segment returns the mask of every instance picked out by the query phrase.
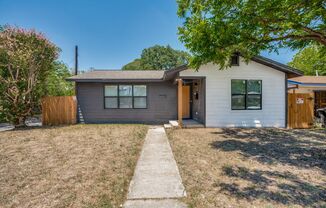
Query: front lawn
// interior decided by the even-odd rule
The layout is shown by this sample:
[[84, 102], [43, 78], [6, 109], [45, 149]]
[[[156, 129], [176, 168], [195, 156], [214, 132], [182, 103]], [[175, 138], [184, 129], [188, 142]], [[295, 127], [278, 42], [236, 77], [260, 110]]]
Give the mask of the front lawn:
[[187, 193], [186, 202], [192, 207], [264, 207], [268, 208], [279, 207], [326, 207], [326, 130], [293, 130], [271, 129], [211, 129], [183, 129], [169, 130], [168, 133], [171, 145], [176, 158]]
[[32, 128], [19, 130], [0, 132], [0, 207], [119, 207], [124, 201], [137, 159], [147, 131], [147, 127], [143, 125], [76, 125], [72, 126]]

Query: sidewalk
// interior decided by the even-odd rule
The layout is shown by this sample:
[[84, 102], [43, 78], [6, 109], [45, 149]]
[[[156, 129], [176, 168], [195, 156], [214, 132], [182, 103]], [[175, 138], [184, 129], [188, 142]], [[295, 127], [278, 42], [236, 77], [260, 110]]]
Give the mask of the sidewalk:
[[125, 208], [150, 207], [168, 207], [183, 208], [188, 206], [178, 201], [177, 198], [181, 198], [186, 196], [185, 190], [170, 146], [165, 131], [163, 127], [153, 127], [148, 130], [142, 151], [136, 167], [134, 175], [130, 185], [126, 203], [124, 205]]

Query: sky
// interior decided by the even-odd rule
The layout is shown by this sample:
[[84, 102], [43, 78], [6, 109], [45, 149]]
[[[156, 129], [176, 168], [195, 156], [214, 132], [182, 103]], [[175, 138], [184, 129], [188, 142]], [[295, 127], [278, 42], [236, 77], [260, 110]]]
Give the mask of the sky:
[[[179, 19], [176, 14], [177, 8], [176, 0], [42, 0], [0, 0], [0, 25], [8, 24], [30, 29], [33, 28], [42, 33], [62, 50], [59, 58], [70, 67], [74, 67], [74, 48], [77, 44], [79, 48], [79, 69], [86, 70], [90, 68], [103, 69], [119, 69], [126, 64], [140, 56], [142, 49], [152, 46], [156, 44], [163, 45], [169, 45], [175, 49], [186, 50], [182, 43], [178, 39], [177, 28], [182, 25], [182, 19]], [[285, 64], [290, 61], [295, 53], [288, 49], [282, 49], [279, 54], [263, 52], [262, 55]]]

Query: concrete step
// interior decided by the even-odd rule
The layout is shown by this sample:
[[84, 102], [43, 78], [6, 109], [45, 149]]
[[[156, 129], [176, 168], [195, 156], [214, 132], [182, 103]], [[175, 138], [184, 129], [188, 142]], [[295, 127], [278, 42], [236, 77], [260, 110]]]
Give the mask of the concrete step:
[[170, 120], [169, 123], [171, 125], [173, 126], [171, 127], [178, 127], [179, 126], [178, 121], [174, 120]]
[[202, 124], [185, 124], [181, 127], [186, 128], [203, 128], [206, 127]]
[[169, 128], [173, 128], [174, 127], [170, 124], [164, 124], [164, 128], [169, 129]]

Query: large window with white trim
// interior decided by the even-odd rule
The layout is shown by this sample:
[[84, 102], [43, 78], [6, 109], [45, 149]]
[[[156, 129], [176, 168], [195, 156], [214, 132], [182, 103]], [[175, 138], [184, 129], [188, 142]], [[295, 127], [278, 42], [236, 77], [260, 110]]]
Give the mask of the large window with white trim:
[[147, 108], [147, 86], [145, 85], [134, 85], [123, 84], [119, 85], [105, 85], [104, 90], [104, 107], [110, 109], [114, 108], [127, 109], [132, 109], [130, 108], [138, 109]]
[[261, 110], [262, 108], [262, 81], [260, 80], [247, 80], [233, 79], [235, 80], [231, 80], [231, 106], [232, 110]]

